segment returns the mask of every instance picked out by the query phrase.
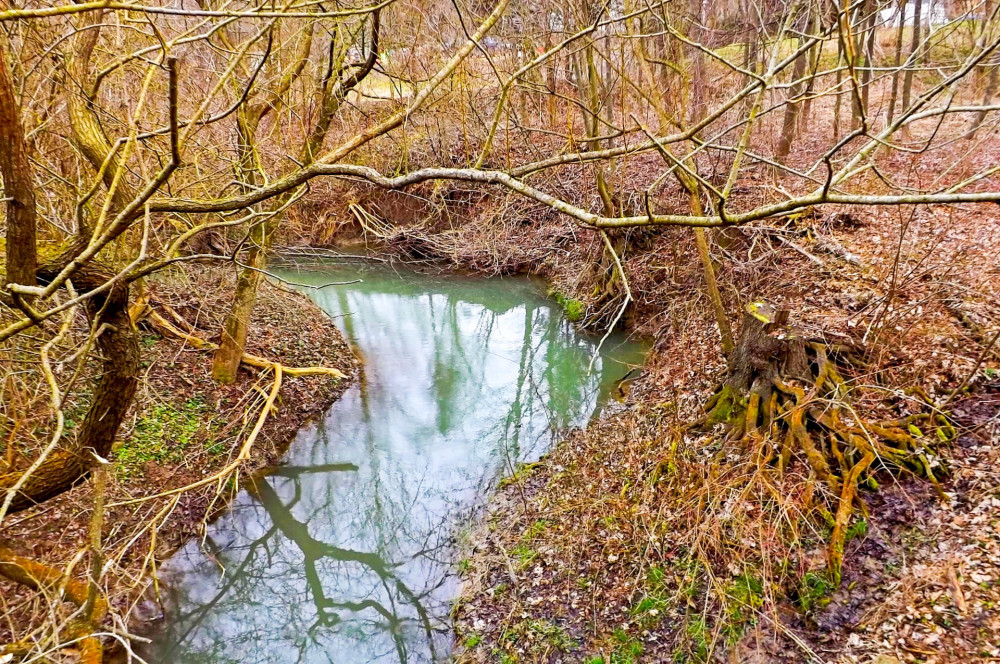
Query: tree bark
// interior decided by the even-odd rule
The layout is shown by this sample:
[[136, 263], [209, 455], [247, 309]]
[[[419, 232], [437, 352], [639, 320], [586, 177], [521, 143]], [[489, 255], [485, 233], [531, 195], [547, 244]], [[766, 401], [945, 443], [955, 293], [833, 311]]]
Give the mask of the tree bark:
[[794, 83], [790, 89], [784, 112], [782, 129], [777, 149], [777, 157], [780, 161], [788, 156], [795, 136], [796, 123], [800, 110], [800, 105], [798, 99], [801, 93], [802, 84], [800, 80], [805, 72], [806, 57], [804, 53], [794, 61], [792, 76]]
[[[280, 210], [290, 196], [282, 196], [275, 202], [273, 215], [255, 228], [251, 235], [252, 244], [245, 264], [238, 277], [232, 303], [224, 323], [219, 345], [213, 357], [212, 374], [216, 381], [229, 384], [235, 380], [245, 348], [249, 324], [255, 304], [257, 293], [267, 262], [267, 257], [280, 224]], [[321, 149], [332, 122], [348, 93], [370, 73], [377, 61], [380, 30], [380, 12], [375, 11], [372, 17], [371, 40], [368, 56], [360, 68], [345, 76], [343, 63], [347, 48], [338, 43], [336, 33], [330, 44], [328, 68], [322, 82], [322, 96], [319, 115], [303, 146], [300, 161], [304, 167], [312, 164]], [[254, 147], [255, 135], [261, 118], [273, 105], [266, 104], [258, 107], [241, 124], [239, 134], [240, 163], [244, 173], [255, 181], [260, 168]], [[286, 90], [300, 74], [308, 56], [311, 33], [304, 48], [298, 52], [295, 69], [291, 69], [278, 87]]]
[[892, 124], [894, 118], [896, 103], [898, 98], [899, 78], [899, 69], [901, 62], [902, 49], [904, 38], [905, 16], [905, 12], [907, 4], [907, 0], [900, 0], [899, 5], [899, 24], [896, 37], [894, 64], [894, 68], [890, 98], [887, 111], [887, 126]]
[[907, 61], [908, 65], [904, 77], [901, 105], [901, 109], [904, 111], [909, 107], [911, 97], [914, 72], [914, 67], [918, 64], [917, 52], [919, 48], [922, 23], [922, 0], [915, 0], [910, 54]]
[[8, 282], [26, 285], [35, 285], [37, 264], [36, 245], [36, 204], [26, 143], [14, 92], [14, 87], [6, 60], [5, 40], [0, 40], [0, 175], [3, 179], [3, 197], [7, 199], [6, 226], [6, 278]]
[[[24, 510], [62, 493], [87, 476], [95, 461], [94, 456], [107, 457], [136, 390], [139, 371], [139, 347], [137, 337], [128, 314], [128, 288], [120, 285], [88, 300], [88, 313], [98, 330], [96, 344], [102, 360], [100, 380], [94, 390], [90, 407], [73, 446], [56, 450], [30, 475], [17, 492], [9, 509], [10, 513]], [[85, 264], [74, 276], [74, 284], [83, 292], [101, 286], [113, 277], [115, 273], [92, 261]], [[41, 281], [55, 277], [68, 261], [65, 253], [51, 263], [40, 266], [38, 276]], [[21, 478], [23, 471], [17, 470], [0, 475], [0, 495], [6, 494]]]

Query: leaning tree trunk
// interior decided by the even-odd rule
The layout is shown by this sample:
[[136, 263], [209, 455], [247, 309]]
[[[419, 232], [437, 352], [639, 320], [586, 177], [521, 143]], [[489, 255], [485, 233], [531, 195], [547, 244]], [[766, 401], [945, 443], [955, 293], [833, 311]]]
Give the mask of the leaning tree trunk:
[[[128, 288], [120, 285], [89, 300], [88, 313], [95, 324], [92, 329], [98, 330], [96, 344], [102, 358], [100, 379], [94, 390], [90, 407], [73, 445], [56, 449], [38, 468], [22, 481], [23, 470], [8, 470], [0, 476], [0, 497], [22, 482], [9, 507], [9, 512], [21, 511], [65, 492], [87, 476], [95, 461], [95, 456], [107, 457], [136, 390], [139, 371], [139, 347], [137, 337], [128, 314]], [[107, 283], [115, 274], [91, 261], [74, 273], [73, 281], [81, 291], [90, 290]], [[65, 253], [51, 263], [39, 268], [39, 281], [53, 278], [67, 262]]]
[[237, 279], [233, 301], [224, 323], [219, 346], [213, 357], [212, 373], [214, 378], [223, 383], [231, 383], [235, 380], [241, 359], [244, 354], [250, 321], [256, 300], [257, 292], [263, 277], [267, 256], [277, 223], [276, 218], [259, 225], [253, 232], [251, 237], [253, 244], [248, 254], [246, 263], [242, 268]]

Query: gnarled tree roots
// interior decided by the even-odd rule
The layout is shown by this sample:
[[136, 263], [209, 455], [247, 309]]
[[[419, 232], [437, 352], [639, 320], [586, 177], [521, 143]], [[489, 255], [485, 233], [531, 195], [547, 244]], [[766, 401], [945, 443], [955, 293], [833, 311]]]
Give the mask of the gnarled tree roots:
[[706, 403], [706, 413], [699, 425], [704, 428], [724, 427], [730, 439], [759, 442], [761, 465], [772, 465], [783, 471], [798, 452], [817, 479], [825, 484], [835, 498], [833, 514], [820, 505], [833, 530], [828, 550], [828, 566], [832, 579], [839, 584], [847, 530], [856, 503], [864, 513], [865, 507], [856, 490], [861, 483], [877, 486], [872, 475], [879, 468], [904, 469], [930, 480], [941, 494], [937, 476], [947, 471], [933, 451], [934, 444], [950, 440], [956, 432], [944, 415], [937, 411], [922, 390], [913, 391], [914, 412], [894, 420], [870, 421], [861, 417], [850, 404], [850, 389], [839, 369], [857, 363], [850, 346], [840, 346], [802, 337], [783, 327], [787, 314], [768, 312], [763, 304], [750, 304], [738, 342], [731, 356], [729, 377]]

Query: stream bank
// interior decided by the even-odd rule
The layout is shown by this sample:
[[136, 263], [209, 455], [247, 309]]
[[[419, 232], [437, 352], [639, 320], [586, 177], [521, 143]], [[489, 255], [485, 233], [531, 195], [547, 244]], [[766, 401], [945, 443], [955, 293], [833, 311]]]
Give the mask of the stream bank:
[[[168, 497], [127, 505], [113, 505], [120, 501], [163, 493], [193, 483], [225, 467], [232, 459], [260, 411], [269, 373], [243, 366], [235, 383], [221, 386], [210, 377], [211, 356], [157, 330], [145, 321], [139, 323], [143, 381], [116, 445], [116, 465], [109, 477], [104, 535], [108, 557], [114, 561], [106, 574], [108, 600], [124, 615], [150, 583], [150, 570], [188, 540], [201, 534], [208, 517], [225, 509], [236, 485], [208, 486], [184, 493], [176, 505]], [[349, 379], [337, 381], [321, 376], [285, 377], [277, 406], [266, 421], [243, 471], [249, 473], [276, 464], [299, 429], [326, 411], [353, 381], [358, 362], [333, 322], [306, 295], [266, 282], [262, 287], [251, 324], [247, 351], [292, 366], [324, 365], [339, 368]], [[87, 548], [92, 484], [86, 481], [66, 493], [6, 521], [1, 537], [4, 543], [33, 558], [63, 568], [77, 551]], [[235, 279], [231, 270], [194, 266], [167, 272], [145, 285], [149, 301], [165, 316], [168, 306], [200, 337], [216, 341]], [[20, 602], [26, 595], [21, 587], [0, 579], [0, 594], [20, 619], [17, 624], [30, 625], [46, 605]], [[146, 604], [130, 615], [137, 624], [158, 618], [154, 606]], [[86, 405], [67, 404], [67, 426], [72, 428], [74, 415], [84, 413]], [[0, 643], [10, 638], [9, 624], [0, 625]], [[151, 539], [148, 526], [155, 522], [158, 534]]]
[[[944, 502], [927, 482], [884, 470], [861, 495], [869, 511], [851, 521], [842, 585], [832, 585], [824, 570], [830, 530], [814, 500], [815, 480], [798, 465], [783, 475], [759, 471], [752, 450], [726, 444], [710, 432], [689, 431], [725, 368], [703, 284], [689, 229], [637, 230], [623, 262], [636, 299], [624, 319], [625, 329], [654, 339], [644, 375], [632, 383], [625, 410], [565, 439], [539, 464], [528, 467], [497, 493], [466, 551], [462, 597], [457, 608], [459, 662], [819, 662], [858, 663], [991, 661], [1000, 655], [999, 560], [997, 363], [990, 358], [973, 374], [984, 343], [955, 312], [957, 289], [962, 307], [987, 311], [998, 295], [993, 252], [1000, 228], [931, 208], [916, 211], [900, 239], [898, 221], [886, 211], [830, 212], [787, 223], [780, 231], [751, 229], [711, 234], [726, 309], [739, 312], [741, 301], [760, 298], [791, 309], [794, 324], [870, 348], [869, 372], [849, 377], [871, 390], [859, 400], [865, 415], [905, 412], [904, 390], [920, 386], [941, 402], [970, 375], [970, 386], [950, 406], [960, 435], [939, 450], [952, 473], [943, 480]], [[465, 218], [415, 219], [375, 243], [384, 252], [491, 274], [524, 271], [546, 277], [565, 298], [591, 306], [601, 243], [594, 233], [537, 210], [516, 210], [497, 231], [491, 216], [503, 203], [483, 203]]]

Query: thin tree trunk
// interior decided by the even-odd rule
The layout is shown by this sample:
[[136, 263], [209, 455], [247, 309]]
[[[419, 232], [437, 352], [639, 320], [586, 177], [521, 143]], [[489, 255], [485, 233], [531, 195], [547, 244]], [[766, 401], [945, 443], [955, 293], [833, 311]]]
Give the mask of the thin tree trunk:
[[836, 84], [835, 89], [837, 92], [834, 103], [833, 138], [835, 142], [839, 140], [841, 135], [841, 122], [843, 99], [844, 94], [840, 87], [843, 80], [843, 67], [845, 63], [843, 46], [842, 42], [838, 40], [838, 47], [839, 53], [836, 77]]
[[863, 54], [863, 68], [861, 74], [861, 101], [859, 121], [868, 117], [869, 110], [870, 88], [874, 55], [875, 27], [876, 7], [869, 5], [869, 14], [867, 18], [867, 26], [864, 38], [865, 44]]
[[899, 79], [899, 73], [904, 35], [905, 19], [907, 0], [899, 0], [899, 25], [897, 30], [894, 61], [894, 68], [891, 91], [887, 114], [887, 125], [891, 125], [894, 119], [895, 109], [898, 97]]
[[907, 61], [907, 67], [904, 76], [901, 105], [901, 110], [905, 111], [909, 107], [911, 98], [914, 70], [919, 61], [917, 54], [920, 45], [920, 41], [922, 18], [922, 0], [915, 0], [910, 54]]
[[7, 199], [6, 224], [6, 281], [26, 285], [35, 285], [37, 265], [36, 244], [36, 204], [26, 143], [14, 92], [13, 82], [6, 62], [6, 39], [0, 39], [0, 174], [3, 180], [3, 197]]
[[[728, 356], [733, 349], [733, 341], [732, 330], [722, 302], [714, 267], [711, 257], [707, 239], [705, 229], [700, 227], [695, 227], [694, 232], [704, 277], [718, 328], [720, 332], [723, 353]], [[693, 199], [699, 195], [696, 193], [691, 195]], [[698, 205], [700, 209], [700, 200]]]
[[[212, 375], [219, 382], [230, 383], [235, 380], [245, 349], [249, 326], [256, 300], [257, 293], [267, 265], [267, 258], [280, 225], [280, 210], [289, 199], [291, 194], [277, 198], [271, 216], [252, 230], [247, 259], [238, 276], [231, 306], [223, 325], [219, 346], [213, 356]], [[373, 14], [372, 40], [365, 63], [346, 78], [342, 76], [344, 57], [348, 49], [338, 42], [339, 32], [331, 39], [327, 71], [321, 83], [323, 92], [319, 115], [302, 148], [300, 163], [305, 166], [311, 164], [321, 149], [332, 121], [347, 95], [373, 68], [377, 59], [380, 18], [379, 11]], [[255, 135], [262, 116], [268, 110], [268, 106], [260, 106], [248, 119], [238, 136], [242, 162], [246, 160], [249, 166], [243, 170], [251, 186], [256, 181], [260, 167], [254, 149]], [[296, 62], [304, 65], [311, 41], [311, 33], [299, 50]], [[303, 69], [298, 63], [280, 87], [287, 89]]]
[[[986, 106], [990, 105], [997, 91], [1000, 74], [1000, 66], [993, 65], [990, 69], [981, 105]], [[985, 119], [988, 113], [986, 110], [978, 110], [971, 121], [969, 130], [965, 136], [965, 138], [969, 139], [973, 138]]]
[[[799, 116], [798, 122], [799, 132], [807, 127], [811, 116], [813, 99], [813, 93], [822, 52], [823, 42], [821, 41], [812, 46], [808, 53], [809, 74], [807, 84], [804, 93], [805, 99], [802, 104], [802, 110]], [[810, 22], [810, 33], [815, 34], [821, 30], [821, 19], [817, 7], [817, 12], [812, 14]]]
[[800, 109], [798, 98], [801, 93], [803, 76], [805, 71], [806, 57], [804, 53], [794, 61], [792, 76], [794, 83], [790, 89], [784, 113], [782, 129], [776, 153], [779, 160], [786, 158], [789, 154], [795, 136], [796, 122]]
[[[989, 62], [984, 62], [984, 66], [989, 68], [981, 105], [986, 106], [990, 105], [997, 90], [999, 65]], [[980, 51], [986, 47], [989, 22], [993, 15], [994, 3], [986, 3], [984, 14], [985, 20], [975, 44], [976, 50]], [[970, 122], [968, 131], [965, 135], [965, 139], [972, 139], [988, 114], [984, 109], [976, 112]], [[995, 53], [988, 59], [995, 62]]]

